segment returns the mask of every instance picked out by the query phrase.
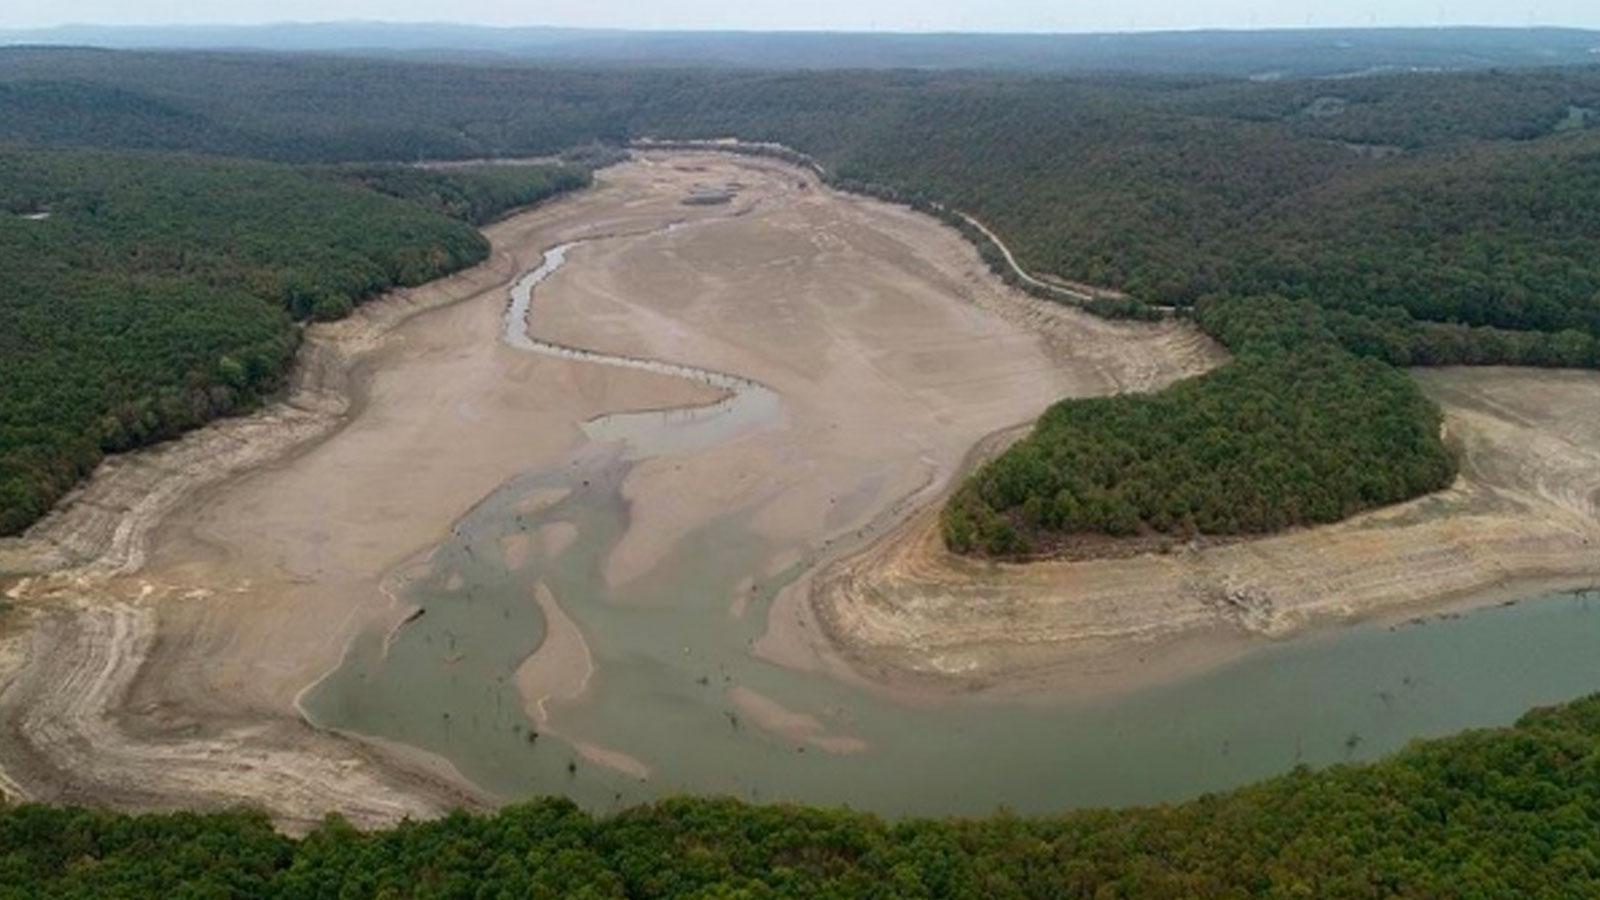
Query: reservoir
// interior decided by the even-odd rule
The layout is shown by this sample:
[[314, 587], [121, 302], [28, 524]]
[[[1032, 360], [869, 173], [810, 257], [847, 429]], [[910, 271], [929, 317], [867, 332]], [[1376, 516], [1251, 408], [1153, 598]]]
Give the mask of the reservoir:
[[[396, 633], [385, 653], [383, 634], [370, 634], [354, 646], [342, 667], [307, 696], [304, 709], [319, 724], [403, 742], [444, 755], [472, 781], [508, 799], [560, 793], [598, 811], [679, 793], [730, 795], [750, 800], [840, 804], [891, 814], [981, 814], [1003, 806], [1025, 812], [1180, 800], [1306, 766], [1374, 758], [1417, 738], [1510, 723], [1529, 707], [1570, 700], [1600, 687], [1600, 596], [1563, 594], [1404, 626], [1362, 625], [1266, 646], [1211, 673], [1101, 703], [946, 702], [930, 709], [903, 706], [818, 674], [791, 671], [751, 658], [746, 647], [761, 631], [763, 587], [742, 621], [728, 615], [726, 598], [768, 549], [740, 542], [737, 521], [685, 539], [672, 561], [635, 584], [609, 590], [598, 573], [604, 550], [621, 535], [626, 510], [615, 490], [625, 465], [600, 459], [557, 476], [579, 482], [569, 497], [532, 516], [515, 512], [517, 494], [548, 488], [548, 479], [530, 478], [475, 511], [404, 596], [427, 613]], [[595, 670], [587, 698], [553, 712], [553, 733], [536, 737], [512, 677], [542, 639], [544, 624], [531, 586], [542, 579], [587, 639]], [[832, 753], [757, 726], [729, 696], [732, 688], [745, 687], [862, 744], [852, 752]], [[507, 571], [496, 532], [556, 520], [577, 526], [580, 537], [553, 559], [535, 547], [522, 568]], [[579, 758], [573, 740], [622, 752], [650, 767], [644, 780]]]
[[[928, 707], [906, 706], [821, 674], [782, 669], [750, 655], [775, 594], [806, 570], [829, 534], [806, 546], [772, 546], [733, 514], [678, 537], [670, 553], [649, 571], [622, 584], [607, 583], [604, 562], [630, 526], [623, 481], [641, 459], [687, 453], [764, 428], [781, 414], [781, 399], [760, 384], [713, 371], [671, 368], [725, 390], [727, 398], [708, 408], [603, 417], [585, 427], [590, 440], [560, 466], [513, 479], [467, 514], [429, 558], [391, 574], [388, 587], [412, 617], [392, 633], [368, 632], [351, 645], [341, 666], [304, 695], [301, 708], [315, 724], [419, 747], [449, 760], [470, 781], [507, 800], [553, 793], [600, 812], [679, 793], [727, 795], [754, 801], [850, 806], [895, 815], [983, 814], [1004, 807], [1024, 813], [1180, 800], [1309, 765], [1373, 759], [1416, 739], [1511, 722], [1529, 707], [1573, 699], [1600, 686], [1600, 597], [1552, 594], [1510, 606], [1401, 626], [1361, 625], [1262, 646], [1235, 662], [1195, 677], [1100, 702], [1008, 702], [951, 699]], [[551, 609], [561, 615], [572, 665], [584, 669], [570, 697], [555, 686], [530, 715], [545, 688], [517, 675], [552, 630]], [[529, 352], [581, 355], [599, 364], [645, 367], [653, 364], [529, 340], [524, 327], [534, 286], [562, 263], [564, 245], [516, 287], [505, 340]]]

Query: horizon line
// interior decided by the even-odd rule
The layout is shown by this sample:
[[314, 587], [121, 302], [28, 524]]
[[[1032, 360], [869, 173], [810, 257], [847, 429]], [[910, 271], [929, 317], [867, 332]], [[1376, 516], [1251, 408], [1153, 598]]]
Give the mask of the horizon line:
[[826, 35], [1020, 37], [1076, 37], [1178, 34], [1253, 34], [1334, 32], [1451, 31], [1568, 31], [1600, 34], [1600, 25], [1588, 26], [1541, 23], [1519, 25], [1462, 23], [1458, 24], [1422, 23], [1371, 25], [1344, 24], [1243, 26], [1239, 25], [1142, 27], [1078, 30], [968, 30], [936, 28], [783, 27], [651, 27], [616, 25], [571, 25], [528, 23], [512, 24], [446, 20], [350, 19], [302, 20], [297, 19], [250, 22], [155, 22], [121, 23], [74, 21], [43, 25], [0, 25], [0, 32], [44, 32], [77, 29], [132, 30], [246, 30], [284, 28], [348, 27], [453, 28], [492, 31], [535, 31], [627, 34]]

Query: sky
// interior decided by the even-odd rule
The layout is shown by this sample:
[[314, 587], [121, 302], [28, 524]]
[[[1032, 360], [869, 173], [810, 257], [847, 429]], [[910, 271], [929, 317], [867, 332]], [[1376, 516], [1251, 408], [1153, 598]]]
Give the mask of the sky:
[[231, 0], [227, 3], [196, 3], [191, 0], [8, 0], [0, 5], [0, 27], [23, 28], [72, 23], [117, 24], [250, 24], [266, 22], [376, 20], [411, 22], [443, 21], [497, 25], [543, 25], [653, 29], [798, 29], [928, 31], [1114, 31], [1159, 29], [1446, 25], [1557, 25], [1600, 29], [1600, 0], [1243, 0], [1093, 0], [692, 0], [308, 0]]

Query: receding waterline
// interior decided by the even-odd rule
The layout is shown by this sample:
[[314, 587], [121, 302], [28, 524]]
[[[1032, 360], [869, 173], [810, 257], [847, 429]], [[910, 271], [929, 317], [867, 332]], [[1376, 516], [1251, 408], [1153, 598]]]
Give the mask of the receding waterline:
[[[618, 586], [605, 578], [605, 561], [630, 527], [623, 480], [645, 458], [706, 448], [778, 418], [778, 398], [762, 385], [724, 373], [561, 346], [528, 337], [535, 288], [563, 265], [574, 245], [563, 245], [516, 284], [506, 316], [505, 341], [527, 351], [699, 380], [729, 393], [722, 401], [686, 411], [613, 415], [588, 423], [589, 444], [559, 466], [513, 479], [462, 518], [450, 539], [398, 587], [399, 599], [426, 612], [391, 635], [368, 633], [354, 642], [339, 669], [306, 694], [303, 707], [316, 723], [416, 746], [446, 756], [468, 778], [504, 799], [562, 793], [597, 811], [682, 792], [853, 806], [894, 814], [976, 814], [1002, 806], [1029, 812], [1182, 799], [1307, 765], [1371, 758], [1414, 738], [1509, 722], [1530, 706], [1566, 700], [1600, 688], [1600, 601], [1587, 595], [1550, 595], [1517, 605], [1403, 627], [1364, 625], [1266, 646], [1216, 671], [1102, 703], [1002, 704], [953, 700], [935, 708], [909, 708], [822, 675], [779, 668], [750, 655], [776, 593], [800, 574], [801, 563], [772, 574], [774, 562], [808, 548], [769, 543], [737, 513], [680, 536], [664, 559], [643, 576]], [[535, 596], [546, 589], [584, 641], [583, 658], [594, 666], [579, 698], [545, 704], [550, 720], [535, 722], [516, 674], [543, 642], [547, 626]], [[734, 596], [741, 597], [742, 615], [729, 614]]]
[[[579, 241], [558, 245], [546, 251], [540, 265], [520, 279], [511, 289], [511, 301], [504, 319], [502, 338], [507, 344], [518, 349], [564, 359], [635, 370], [693, 381], [724, 391], [728, 395], [717, 402], [699, 406], [606, 415], [584, 423], [583, 431], [595, 443], [620, 442], [628, 459], [687, 452], [712, 446], [750, 429], [777, 422], [782, 412], [778, 394], [756, 381], [731, 374], [672, 362], [611, 354], [533, 338], [529, 332], [534, 289], [564, 266], [569, 252], [587, 242]], [[668, 225], [661, 233], [675, 228]]]

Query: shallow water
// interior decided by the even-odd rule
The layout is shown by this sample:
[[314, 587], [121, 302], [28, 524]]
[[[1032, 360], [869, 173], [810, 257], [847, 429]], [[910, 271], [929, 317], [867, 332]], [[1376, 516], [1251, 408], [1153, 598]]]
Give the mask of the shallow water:
[[[591, 442], [556, 469], [515, 479], [474, 509], [423, 567], [395, 586], [398, 597], [424, 612], [392, 635], [369, 633], [353, 644], [342, 666], [305, 696], [304, 709], [319, 724], [403, 742], [445, 755], [472, 781], [505, 798], [561, 793], [599, 810], [684, 791], [854, 806], [895, 814], [983, 813], [1001, 806], [1029, 812], [1181, 799], [1307, 765], [1375, 757], [1414, 738], [1509, 722], [1526, 709], [1600, 690], [1600, 597], [1566, 595], [1398, 628], [1364, 626], [1272, 645], [1208, 674], [1105, 703], [1013, 704], [953, 701], [932, 709], [904, 707], [823, 676], [778, 668], [748, 655], [776, 592], [800, 574], [803, 564], [753, 582], [775, 559], [817, 549], [768, 545], [735, 514], [682, 537], [659, 566], [627, 585], [607, 586], [602, 564], [628, 528], [622, 481], [639, 459], [703, 448], [775, 420], [778, 398], [761, 385], [721, 373], [595, 354], [526, 338], [533, 288], [566, 258], [563, 246], [518, 285], [507, 319], [507, 341], [524, 349], [699, 378], [731, 392], [729, 399], [694, 411], [610, 416], [590, 423]], [[584, 701], [556, 706], [544, 734], [527, 716], [513, 674], [542, 641], [545, 624], [533, 596], [537, 584], [546, 586], [587, 639], [596, 671]], [[735, 702], [735, 690], [750, 690], [812, 720], [809, 734], [776, 735]], [[580, 759], [575, 741], [629, 754], [652, 769], [644, 781]], [[555, 522], [577, 529], [577, 539], [552, 555], [537, 534]], [[513, 566], [505, 548], [527, 535], [526, 556]], [[729, 612], [742, 593], [744, 615]]]
[[[511, 289], [511, 303], [503, 324], [502, 339], [511, 346], [534, 353], [691, 380], [720, 389], [728, 394], [723, 400], [705, 406], [613, 414], [596, 418], [582, 425], [584, 433], [593, 443], [621, 443], [628, 458], [684, 453], [713, 446], [749, 430], [777, 423], [782, 408], [776, 393], [755, 381], [734, 375], [681, 364], [609, 354], [532, 338], [528, 333], [534, 289], [563, 266], [569, 252], [587, 241], [576, 241], [548, 249], [540, 266], [525, 275]], [[663, 233], [684, 227], [682, 222], [661, 227]]]

